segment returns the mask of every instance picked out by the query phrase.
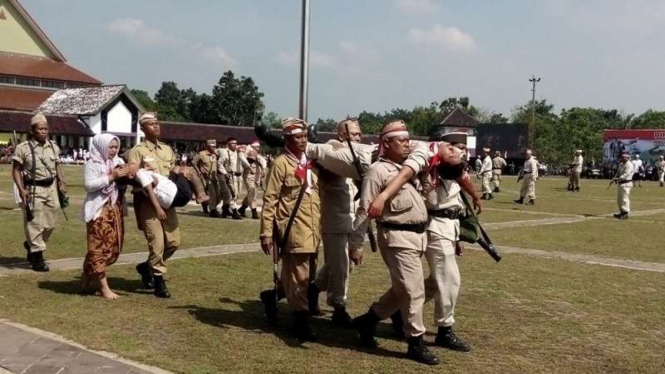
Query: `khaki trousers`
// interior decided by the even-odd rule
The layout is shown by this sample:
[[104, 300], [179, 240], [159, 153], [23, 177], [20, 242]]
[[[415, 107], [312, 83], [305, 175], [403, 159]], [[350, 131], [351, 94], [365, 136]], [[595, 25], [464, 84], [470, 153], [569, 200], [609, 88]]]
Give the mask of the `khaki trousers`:
[[242, 200], [242, 205], [248, 206], [252, 210], [256, 208], [256, 184], [254, 178], [244, 178], [244, 185], [247, 193], [243, 201]]
[[531, 174], [525, 174], [522, 181], [520, 195], [522, 199], [526, 197], [532, 200], [536, 200], [536, 194], [535, 181]]
[[661, 183], [665, 182], [665, 171], [658, 171], [658, 176], [660, 184]]
[[216, 177], [216, 176], [209, 180], [203, 180], [207, 185], [206, 189], [207, 193], [210, 198], [208, 205], [214, 209], [219, 203], [222, 197], [222, 194], [219, 182]]
[[153, 275], [160, 276], [164, 274], [167, 270], [165, 262], [173, 255], [180, 245], [180, 235], [177, 216], [175, 208], [166, 209], [167, 221], [160, 221], [153, 206], [143, 192], [138, 192], [134, 194], [134, 208], [136, 211], [139, 229], [143, 231], [148, 244], [149, 255], [148, 259]]
[[490, 187], [490, 183], [492, 176], [491, 171], [488, 171], [481, 174], [482, 186], [482, 193], [485, 194], [490, 194], [492, 193], [492, 189]]
[[316, 263], [316, 253], [287, 253], [282, 255], [281, 283], [285, 293], [287, 300], [293, 311], [308, 311], [308, 303], [307, 292], [310, 281], [310, 262]]
[[570, 176], [569, 180], [569, 184], [574, 188], [580, 187], [579, 186], [579, 184], [581, 172], [573, 171], [572, 170]]
[[493, 170], [492, 175], [492, 181], [494, 185], [495, 188], [499, 188], [500, 186], [502, 171], [500, 170]]
[[224, 204], [229, 204], [231, 209], [238, 209], [239, 207], [237, 201], [242, 191], [242, 186], [243, 182], [241, 176], [232, 175], [230, 184], [233, 189], [234, 195], [235, 193], [235, 198], [233, 198], [230, 190], [229, 193], [224, 200]]
[[318, 289], [327, 292], [327, 305], [334, 307], [343, 307], [346, 305], [350, 268], [350, 262], [348, 254], [348, 243], [349, 235], [344, 233], [323, 233], [322, 235], [324, 254], [324, 265], [320, 270], [316, 278], [315, 283]]
[[[57, 223], [58, 211], [60, 207], [57, 195], [57, 188], [55, 183], [48, 187], [42, 187], [36, 186], [34, 192], [34, 202], [32, 209], [34, 217], [32, 221], [28, 222], [25, 213], [25, 205], [21, 204], [24, 214], [24, 228], [26, 240], [30, 248], [30, 252], [33, 253], [47, 250], [46, 245]], [[32, 186], [26, 186], [28, 193], [28, 200], [33, 202]]]
[[434, 318], [436, 325], [440, 327], [446, 327], [454, 325], [454, 311], [460, 288], [461, 280], [458, 266], [456, 261], [455, 246], [455, 242], [438, 237], [435, 237], [428, 232], [428, 243], [426, 251], [426, 256], [430, 269], [430, 275], [425, 281], [425, 293], [427, 302], [433, 298], [435, 303]]
[[421, 258], [423, 253], [421, 250], [391, 247], [380, 247], [381, 253], [384, 261], [389, 269], [391, 281], [391, 288], [372, 305], [373, 310], [381, 320], [386, 319], [400, 309], [404, 322], [403, 328], [406, 337], [415, 337], [425, 334], [426, 330], [423, 321], [422, 311], [425, 299], [424, 279]]
[[620, 210], [627, 213], [630, 212], [630, 193], [634, 183], [630, 183], [626, 183], [618, 186], [617, 191], [617, 203]]

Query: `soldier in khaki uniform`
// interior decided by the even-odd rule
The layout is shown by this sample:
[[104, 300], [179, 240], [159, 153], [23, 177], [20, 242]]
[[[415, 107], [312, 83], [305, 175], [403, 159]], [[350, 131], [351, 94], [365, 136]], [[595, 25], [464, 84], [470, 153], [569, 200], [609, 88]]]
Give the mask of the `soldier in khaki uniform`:
[[[134, 207], [139, 228], [144, 234], [148, 243], [149, 256], [147, 262], [139, 264], [136, 268], [142, 278], [144, 285], [148, 288], [153, 288], [157, 297], [167, 298], [171, 296], [162, 277], [167, 270], [165, 262], [173, 255], [180, 245], [180, 234], [177, 216], [175, 208], [165, 209], [167, 217], [163, 222], [159, 220], [154, 207], [141, 189], [136, 187], [133, 192], [134, 200]], [[155, 113], [144, 113], [139, 120], [142, 130], [145, 134], [145, 140], [132, 148], [128, 155], [128, 164], [135, 164], [140, 168], [145, 168], [161, 174], [167, 177], [176, 163], [176, 155], [168, 145], [159, 141], [160, 131], [160, 126]]]
[[224, 177], [230, 193], [226, 195], [222, 209], [222, 218], [226, 218], [230, 216], [234, 219], [239, 220], [243, 220], [238, 211], [238, 207], [237, 200], [242, 190], [242, 186], [243, 182], [241, 177], [245, 168], [249, 166], [246, 158], [243, 153], [238, 151], [238, 144], [236, 139], [232, 137], [227, 140], [227, 144], [226, 148], [217, 149], [218, 155], [219, 168], [218, 170]]
[[583, 161], [582, 150], [576, 150], [574, 158], [570, 166], [570, 172], [571, 172], [569, 181], [568, 190], [571, 191], [579, 191], [579, 186], [580, 178], [583, 167]]
[[[366, 314], [356, 318], [353, 322], [359, 331], [361, 344], [375, 347], [374, 333], [379, 321], [387, 318], [397, 311], [401, 311], [404, 322], [403, 330], [408, 342], [407, 356], [413, 360], [435, 366], [439, 361], [424, 344], [423, 337], [426, 331], [423, 321], [422, 311], [425, 300], [424, 276], [421, 260], [426, 247], [427, 210], [423, 200], [416, 188], [417, 179], [403, 186], [395, 197], [386, 202], [383, 214], [377, 220], [377, 238], [382, 257], [390, 272], [391, 288], [376, 302], [371, 306]], [[417, 170], [418, 166], [413, 166], [407, 158], [410, 152], [409, 145], [409, 134], [403, 121], [395, 121], [385, 125], [381, 132], [380, 141], [379, 161], [371, 166], [363, 181], [361, 196], [357, 216], [359, 221], [363, 221], [356, 232], [365, 234], [367, 227], [367, 210], [371, 203], [404, 166]], [[357, 241], [353, 238], [352, 249], [360, 248]]]
[[[315, 281], [310, 288], [310, 310], [318, 310], [318, 300], [319, 292], [326, 291], [327, 295], [327, 304], [334, 308], [332, 319], [333, 324], [342, 327], [351, 327], [352, 320], [346, 310], [346, 304], [348, 289], [349, 274], [351, 267], [351, 262], [349, 256], [349, 237], [354, 231], [352, 227], [357, 205], [354, 199], [357, 194], [358, 190], [352, 179], [339, 176], [327, 170], [321, 170], [320, 179], [322, 219], [322, 234], [325, 263], [318, 273]], [[356, 120], [344, 120], [338, 123], [338, 141], [346, 142], [348, 136], [353, 143], [359, 143], [361, 139], [360, 123]], [[348, 135], [346, 129], [347, 125], [349, 130]]]
[[494, 185], [494, 188], [493, 192], [500, 193], [500, 185], [503, 168], [507, 166], [505, 159], [501, 155], [499, 151], [496, 151], [492, 160], [492, 181]]
[[209, 213], [210, 217], [218, 217], [219, 214], [216, 208], [220, 201], [222, 194], [217, 176], [218, 164], [217, 166], [216, 145], [216, 139], [206, 141], [206, 149], [195, 155], [192, 161], [192, 166], [197, 173], [205, 188], [210, 199], [208, 203], [202, 203], [204, 212], [208, 212], [208, 208], [210, 205]]
[[630, 211], [630, 193], [633, 186], [632, 178], [635, 172], [633, 164], [630, 159], [630, 154], [627, 152], [622, 152], [618, 170], [616, 175], [613, 180], [617, 185], [617, 202], [620, 212], [614, 215], [615, 218], [623, 220], [627, 219]]
[[656, 162], [656, 168], [660, 187], [664, 187], [665, 185], [665, 156], [661, 155], [660, 157], [659, 155], [659, 161]]
[[[45, 272], [50, 270], [45, 262], [43, 252], [47, 250], [46, 245], [55, 227], [60, 206], [58, 196], [58, 188], [66, 194], [66, 185], [59, 158], [60, 148], [48, 139], [49, 131], [46, 117], [41, 114], [37, 114], [31, 118], [29, 133], [33, 139], [19, 144], [12, 159], [13, 163], [12, 174], [15, 183], [21, 200], [21, 207], [24, 213], [24, 227], [26, 240], [23, 244], [27, 252], [27, 258], [34, 271]], [[26, 205], [31, 209], [33, 217], [29, 222]]]
[[249, 166], [244, 168], [242, 179], [247, 193], [238, 212], [243, 218], [246, 217], [246, 209], [249, 208], [252, 213], [252, 219], [259, 219], [256, 202], [257, 187], [263, 172], [263, 169], [258, 159], [258, 154], [252, 147], [248, 147], [245, 152], [247, 162]]
[[482, 183], [482, 195], [481, 199], [485, 200], [489, 200], [493, 199], [492, 190], [490, 184], [492, 177], [493, 165], [492, 160], [490, 156], [490, 148], [483, 148], [481, 159], [481, 167], [479, 171], [478, 175], [481, 179]]
[[538, 163], [532, 155], [532, 151], [527, 149], [526, 153], [527, 157], [522, 170], [522, 183], [520, 193], [520, 198], [513, 201], [519, 204], [523, 204], [526, 197], [530, 198], [526, 205], [535, 205], [536, 193], [536, 186], [535, 184], [538, 177]]
[[[304, 121], [293, 118], [288, 118], [283, 121], [283, 131], [286, 142], [285, 152], [276, 158], [269, 172], [260, 222], [261, 230], [260, 238], [263, 251], [268, 255], [278, 248], [274, 240], [282, 240], [291, 214], [295, 214], [288, 238], [283, 241], [285, 248], [281, 248], [282, 267], [281, 282], [288, 302], [294, 312], [294, 320], [293, 331], [296, 337], [304, 341], [314, 341], [318, 339], [311, 330], [308, 318], [308, 287], [310, 283], [310, 264], [315, 262], [321, 238], [320, 229], [320, 207], [318, 177], [318, 171], [312, 168], [313, 163], [308, 161], [304, 153], [307, 143], [307, 129]], [[297, 211], [293, 211], [301, 190], [304, 190], [301, 205]], [[276, 222], [277, 232], [273, 232], [273, 222]]]

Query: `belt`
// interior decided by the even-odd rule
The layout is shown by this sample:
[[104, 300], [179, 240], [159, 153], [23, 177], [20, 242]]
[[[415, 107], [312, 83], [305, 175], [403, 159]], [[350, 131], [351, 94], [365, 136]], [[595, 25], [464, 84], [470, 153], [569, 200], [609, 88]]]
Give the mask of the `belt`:
[[632, 183], [632, 180], [620, 180], [617, 182], [620, 186], [621, 185], [629, 183]]
[[53, 178], [49, 178], [47, 179], [41, 180], [37, 180], [33, 181], [28, 179], [24, 179], [24, 184], [27, 185], [33, 185], [33, 184], [40, 187], [50, 187], [53, 183], [55, 179]]
[[532, 174], [532, 172], [523, 172], [523, 174], [526, 174], [524, 175], [528, 174]]
[[420, 234], [424, 233], [426, 229], [427, 223], [425, 222], [418, 224], [399, 224], [384, 222], [377, 222], [377, 225], [385, 229], [397, 231], [405, 231], [414, 232]]
[[240, 176], [243, 174], [241, 173], [234, 173], [235, 176]]
[[436, 210], [429, 210], [427, 211], [429, 216], [433, 217], [442, 218], [446, 218], [452, 220], [458, 219], [459, 218], [461, 213], [461, 209], [456, 207], [457, 208], [451, 208]]

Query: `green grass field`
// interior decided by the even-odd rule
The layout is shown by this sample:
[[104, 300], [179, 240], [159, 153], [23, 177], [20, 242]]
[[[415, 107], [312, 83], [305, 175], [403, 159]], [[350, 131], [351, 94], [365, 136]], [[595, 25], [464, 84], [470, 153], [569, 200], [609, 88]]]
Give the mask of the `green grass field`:
[[[104, 350], [179, 373], [415, 373], [592, 373], [662, 373], [665, 328], [665, 273], [637, 271], [508, 253], [498, 265], [483, 252], [469, 251], [459, 260], [463, 285], [456, 312], [456, 331], [474, 346], [471, 353], [457, 353], [433, 348], [443, 363], [433, 369], [402, 359], [406, 344], [393, 339], [386, 324], [379, 331], [381, 349], [368, 351], [355, 347], [355, 333], [334, 328], [329, 323], [330, 308], [323, 308], [328, 313], [313, 323], [322, 340], [301, 346], [288, 335], [289, 309], [285, 303], [279, 307], [283, 323], [276, 331], [264, 325], [258, 293], [271, 285], [271, 259], [258, 252], [172, 261], [167, 278], [174, 298], [163, 301], [139, 289], [140, 282], [131, 265], [110, 268], [110, 281], [123, 297], [115, 302], [78, 294], [78, 270], [0, 277], [0, 317], [51, 331], [93, 348]], [[577, 223], [492, 230], [490, 234], [500, 251], [501, 245], [665, 263], [659, 235], [665, 226], [665, 212], [657, 212], [623, 221], [599, 217], [617, 211], [614, 189], [606, 190], [606, 181], [583, 181], [581, 193], [561, 191], [566, 182], [561, 178], [544, 178], [538, 182], [537, 206], [513, 205], [518, 188], [514, 178], [504, 178], [503, 191], [487, 204], [481, 219], [486, 222], [520, 222], [579, 215], [591, 218]], [[257, 241], [257, 222], [211, 219], [200, 215], [195, 207], [188, 207], [180, 217], [184, 248]], [[387, 272], [379, 255], [368, 253], [366, 266], [354, 270], [350, 283], [349, 310], [352, 315], [359, 315], [388, 288]], [[21, 212], [13, 211], [7, 167], [0, 168], [0, 234], [3, 238], [0, 260], [5, 263], [23, 260]], [[80, 201], [69, 209], [71, 219], [55, 231], [48, 258], [81, 257], [85, 252], [85, 229], [77, 217]], [[656, 183], [645, 183], [645, 187], [633, 189], [633, 211], [661, 209], [665, 202], [665, 188], [658, 188]], [[145, 251], [145, 244], [130, 213], [127, 223], [127, 251]], [[76, 182], [81, 168], [66, 168], [75, 200], [84, 196]], [[433, 341], [432, 304], [426, 306], [427, 341]]]

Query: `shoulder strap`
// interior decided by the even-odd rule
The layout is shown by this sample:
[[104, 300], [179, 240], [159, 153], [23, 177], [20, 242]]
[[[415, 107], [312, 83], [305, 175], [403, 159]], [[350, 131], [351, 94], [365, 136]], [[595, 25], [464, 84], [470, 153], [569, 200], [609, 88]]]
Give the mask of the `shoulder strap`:
[[32, 141], [28, 141], [28, 143], [31, 153], [32, 163], [30, 172], [31, 176], [31, 180], [34, 186], [36, 175], [36, 159], [35, 148], [31, 142]]

